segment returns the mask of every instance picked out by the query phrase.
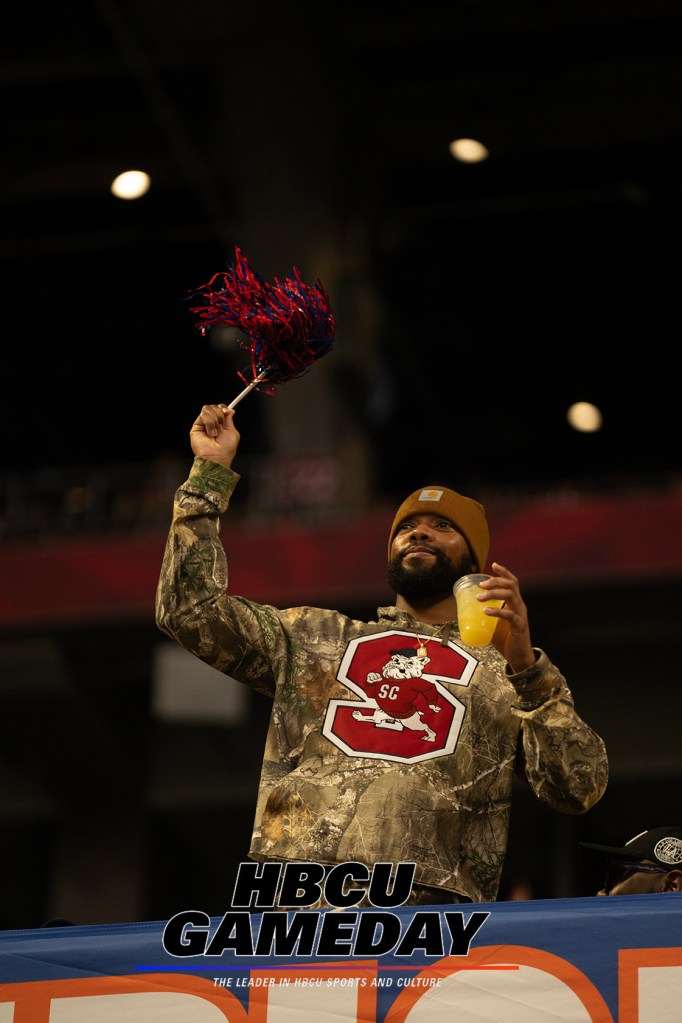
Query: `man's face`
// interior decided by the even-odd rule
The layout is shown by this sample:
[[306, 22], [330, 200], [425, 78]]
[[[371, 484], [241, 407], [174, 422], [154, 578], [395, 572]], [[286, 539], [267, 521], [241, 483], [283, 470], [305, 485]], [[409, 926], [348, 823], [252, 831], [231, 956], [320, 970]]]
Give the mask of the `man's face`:
[[472, 560], [466, 541], [450, 521], [434, 514], [419, 514], [404, 520], [399, 526], [391, 546], [391, 558], [388, 569], [388, 584], [394, 592], [409, 599], [439, 596], [451, 592], [455, 581], [463, 575], [472, 571]]
[[641, 861], [625, 862], [611, 861], [607, 867], [604, 887], [596, 894], [601, 895], [621, 895], [651, 893], [665, 890], [665, 880], [668, 873], [668, 868], [662, 867], [650, 861]]

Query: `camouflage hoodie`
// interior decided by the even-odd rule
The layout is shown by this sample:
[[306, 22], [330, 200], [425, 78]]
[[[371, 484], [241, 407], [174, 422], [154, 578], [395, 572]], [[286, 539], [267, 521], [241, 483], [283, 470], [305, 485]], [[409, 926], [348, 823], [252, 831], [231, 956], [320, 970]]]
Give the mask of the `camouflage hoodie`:
[[196, 458], [187, 482], [178, 489], [157, 592], [157, 626], [206, 663], [274, 699], [266, 743], [250, 855], [255, 860], [338, 862], [414, 862], [416, 883], [444, 888], [477, 902], [496, 899], [506, 848], [513, 776], [517, 771], [540, 799], [557, 811], [580, 815], [596, 803], [606, 788], [608, 769], [604, 742], [578, 716], [564, 678], [542, 650], [534, 667], [513, 675], [493, 646], [478, 650], [462, 643], [454, 623], [439, 630], [394, 607], [379, 608], [376, 622], [355, 621], [333, 610], [305, 607], [282, 610], [227, 594], [227, 562], [219, 536], [219, 516], [225, 512], [239, 475], [212, 462]]

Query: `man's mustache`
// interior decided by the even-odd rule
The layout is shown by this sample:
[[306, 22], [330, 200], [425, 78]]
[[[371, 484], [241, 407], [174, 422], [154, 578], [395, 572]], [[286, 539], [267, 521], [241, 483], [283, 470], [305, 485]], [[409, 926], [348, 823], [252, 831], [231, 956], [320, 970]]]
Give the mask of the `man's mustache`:
[[400, 554], [400, 559], [402, 560], [408, 555], [417, 551], [421, 551], [430, 553], [438, 558], [441, 556], [441, 551], [424, 544], [414, 544]]

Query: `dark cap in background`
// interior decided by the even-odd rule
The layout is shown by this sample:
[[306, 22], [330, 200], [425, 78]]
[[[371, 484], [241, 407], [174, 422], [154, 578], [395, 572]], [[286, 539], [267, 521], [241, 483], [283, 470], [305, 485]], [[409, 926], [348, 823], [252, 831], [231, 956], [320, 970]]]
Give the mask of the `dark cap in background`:
[[581, 857], [586, 864], [591, 865], [603, 860], [641, 861], [646, 860], [668, 868], [682, 867], [682, 826], [664, 826], [642, 832], [632, 838], [621, 847], [617, 847], [588, 843], [579, 843]]

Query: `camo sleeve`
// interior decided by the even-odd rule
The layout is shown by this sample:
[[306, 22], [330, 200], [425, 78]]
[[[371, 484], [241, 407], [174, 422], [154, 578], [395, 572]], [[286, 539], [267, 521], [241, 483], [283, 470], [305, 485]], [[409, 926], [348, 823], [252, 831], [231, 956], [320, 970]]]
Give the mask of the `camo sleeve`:
[[587, 812], [604, 794], [608, 781], [608, 760], [604, 742], [580, 717], [575, 710], [572, 696], [563, 677], [544, 652], [538, 651], [538, 659], [535, 665], [523, 672], [508, 676], [516, 689], [519, 698], [512, 710], [522, 721], [519, 767], [537, 797], [554, 809], [565, 813], [580, 814]]
[[279, 626], [277, 610], [237, 597], [229, 597], [226, 591], [228, 578], [227, 561], [219, 536], [220, 515], [226, 511], [239, 476], [231, 470], [208, 460], [196, 457], [187, 481], [176, 491], [172, 522], [166, 544], [156, 595], [156, 622], [159, 629], [206, 663], [261, 692], [273, 696], [275, 687], [272, 665], [273, 637]]

